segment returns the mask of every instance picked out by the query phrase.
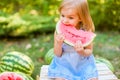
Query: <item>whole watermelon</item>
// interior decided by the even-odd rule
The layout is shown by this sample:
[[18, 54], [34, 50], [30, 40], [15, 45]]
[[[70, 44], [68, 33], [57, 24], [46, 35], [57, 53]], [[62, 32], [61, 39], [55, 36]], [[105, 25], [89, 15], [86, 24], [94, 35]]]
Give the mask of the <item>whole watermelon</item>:
[[31, 75], [34, 69], [34, 65], [31, 59], [29, 59], [31, 58], [26, 55], [20, 52], [14, 51], [11, 52], [7, 52], [1, 59], [0, 64], [0, 72], [8, 71], [17, 72], [22, 72], [26, 74]]
[[54, 56], [54, 51], [52, 47], [51, 49], [49, 49], [45, 56], [45, 62], [48, 64], [50, 64]]
[[97, 57], [96, 59], [95, 57], [96, 63], [103, 63], [113, 72], [114, 72], [114, 68], [111, 62], [108, 60], [102, 57]]
[[20, 72], [2, 72], [0, 75], [0, 80], [33, 80], [33, 78], [28, 75], [25, 74]]

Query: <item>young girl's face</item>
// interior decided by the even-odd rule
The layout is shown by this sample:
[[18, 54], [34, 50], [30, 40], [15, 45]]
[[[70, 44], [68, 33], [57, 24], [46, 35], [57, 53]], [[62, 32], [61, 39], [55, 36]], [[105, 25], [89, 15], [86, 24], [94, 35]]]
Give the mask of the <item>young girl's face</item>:
[[70, 26], [75, 26], [77, 29], [77, 27], [79, 24], [81, 20], [80, 19], [76, 11], [77, 10], [75, 10], [71, 8], [63, 9], [65, 8], [61, 9], [60, 14], [60, 19], [63, 24]]

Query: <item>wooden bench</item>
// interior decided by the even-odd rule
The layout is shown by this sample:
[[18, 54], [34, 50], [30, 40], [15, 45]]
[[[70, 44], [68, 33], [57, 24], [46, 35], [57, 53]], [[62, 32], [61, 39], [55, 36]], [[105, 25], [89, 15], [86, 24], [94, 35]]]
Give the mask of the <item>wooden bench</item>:
[[[99, 80], [120, 80], [120, 79], [117, 78], [113, 73], [105, 64], [101, 63], [100, 63], [96, 65], [98, 66], [97, 67], [99, 76]], [[40, 76], [40, 80], [52, 80], [54, 79], [49, 79], [47, 76], [48, 69], [48, 65], [44, 65], [41, 67]]]

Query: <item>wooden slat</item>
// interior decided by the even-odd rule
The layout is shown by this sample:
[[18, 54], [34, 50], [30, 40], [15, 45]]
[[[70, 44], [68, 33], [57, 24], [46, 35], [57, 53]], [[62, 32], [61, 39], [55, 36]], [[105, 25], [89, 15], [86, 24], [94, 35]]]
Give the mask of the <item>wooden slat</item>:
[[[117, 78], [113, 73], [105, 64], [99, 63], [98, 65], [97, 63], [97, 68], [99, 76], [99, 80], [120, 80], [120, 79]], [[40, 80], [52, 80], [54, 79], [50, 79], [47, 77], [48, 69], [48, 65], [43, 65], [41, 68], [40, 76]]]

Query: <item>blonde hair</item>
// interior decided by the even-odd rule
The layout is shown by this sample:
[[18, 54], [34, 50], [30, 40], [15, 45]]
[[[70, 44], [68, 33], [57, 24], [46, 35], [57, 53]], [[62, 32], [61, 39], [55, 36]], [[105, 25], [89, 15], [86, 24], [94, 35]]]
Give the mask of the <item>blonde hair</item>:
[[71, 8], [75, 9], [78, 13], [77, 13], [82, 22], [83, 26], [83, 28], [87, 29], [86, 30], [94, 32], [95, 29], [94, 26], [92, 19], [90, 15], [89, 8], [87, 0], [63, 0], [59, 8], [59, 12], [61, 12], [61, 9], [66, 8]]

